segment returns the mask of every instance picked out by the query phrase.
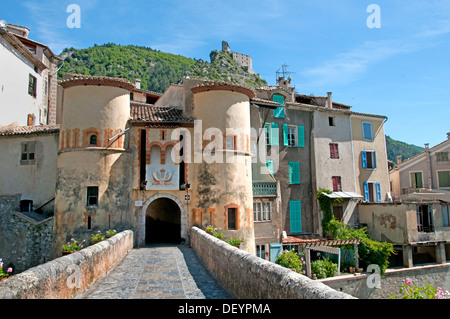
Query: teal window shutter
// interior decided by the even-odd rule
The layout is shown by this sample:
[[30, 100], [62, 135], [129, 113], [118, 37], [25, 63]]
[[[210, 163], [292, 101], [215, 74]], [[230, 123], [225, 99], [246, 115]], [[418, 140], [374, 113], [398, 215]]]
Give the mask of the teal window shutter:
[[274, 174], [273, 171], [273, 160], [267, 160], [266, 163], [267, 168], [272, 175]]
[[362, 151], [361, 153], [362, 159], [362, 166], [363, 168], [367, 168], [367, 155], [366, 151]]
[[273, 101], [279, 103], [283, 105], [283, 107], [276, 107], [278, 108], [274, 110], [273, 116], [277, 118], [284, 118], [284, 96], [280, 95], [273, 95], [272, 98]]
[[289, 202], [290, 210], [290, 232], [293, 233], [297, 233], [302, 231], [301, 218], [301, 201], [291, 201]]
[[298, 146], [300, 147], [304, 147], [305, 145], [304, 127], [305, 126], [298, 126]]
[[288, 124], [283, 124], [283, 145], [288, 146]]
[[284, 107], [278, 107], [272, 112], [274, 112], [273, 115], [275, 118], [284, 118]]
[[364, 182], [363, 184], [364, 192], [364, 199], [365, 201], [369, 201], [369, 187], [368, 182]]
[[299, 162], [289, 162], [289, 183], [292, 184], [300, 184], [300, 177]]
[[380, 183], [376, 183], [376, 188], [377, 198], [377, 202], [381, 202], [381, 187]]
[[271, 135], [272, 137], [272, 145], [279, 145], [279, 127], [277, 123], [273, 123], [271, 124], [272, 130], [271, 129], [272, 133]]

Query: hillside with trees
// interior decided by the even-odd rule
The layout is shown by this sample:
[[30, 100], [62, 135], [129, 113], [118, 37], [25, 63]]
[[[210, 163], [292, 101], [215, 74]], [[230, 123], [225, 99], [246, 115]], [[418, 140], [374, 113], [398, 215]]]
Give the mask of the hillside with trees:
[[83, 49], [65, 48], [60, 56], [64, 61], [58, 74], [60, 78], [67, 73], [75, 73], [87, 75], [98, 75], [125, 78], [133, 82], [135, 78], [141, 79], [141, 88], [162, 93], [170, 84], [179, 83], [184, 76], [244, 84], [250, 86], [257, 86], [266, 85], [266, 81], [262, 80], [254, 74], [250, 74], [246, 69], [240, 66], [234, 61], [229, 53], [215, 51], [211, 52], [211, 62], [193, 59], [178, 55], [163, 52], [146, 47], [130, 45], [125, 46], [109, 43], [102, 45], [95, 45], [89, 48]]
[[409, 144], [399, 141], [393, 139], [386, 135], [386, 139], [387, 155], [388, 159], [396, 164], [397, 164], [397, 156], [401, 155], [403, 160], [410, 158], [424, 151], [424, 148]]

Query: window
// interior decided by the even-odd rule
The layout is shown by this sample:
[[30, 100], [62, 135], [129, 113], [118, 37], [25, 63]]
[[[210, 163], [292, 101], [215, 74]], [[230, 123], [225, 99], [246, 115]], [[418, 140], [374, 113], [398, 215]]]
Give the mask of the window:
[[284, 110], [284, 96], [280, 95], [273, 95], [272, 98], [273, 101], [279, 103], [283, 105], [282, 107], [276, 107], [278, 108], [273, 111], [273, 116], [277, 118], [284, 118]]
[[411, 183], [411, 187], [414, 188], [421, 188], [423, 187], [423, 183], [422, 172], [412, 172], [410, 173]]
[[87, 187], [87, 206], [98, 206], [98, 187], [96, 186], [92, 186], [94, 187]]
[[288, 129], [288, 146], [296, 146], [296, 140], [297, 130], [295, 126], [289, 126]]
[[380, 183], [367, 181], [363, 183], [364, 196], [364, 200], [370, 202], [381, 202], [381, 187]]
[[302, 126], [290, 126], [287, 124], [283, 124], [283, 145], [288, 146], [293, 146], [304, 147], [305, 143], [304, 142], [304, 127]]
[[289, 162], [289, 183], [292, 184], [300, 184], [300, 175], [299, 166], [299, 162]]
[[334, 192], [338, 192], [342, 191], [341, 181], [341, 177], [339, 176], [333, 176], [332, 179], [333, 186], [333, 190]]
[[229, 135], [230, 136], [226, 136], [226, 149], [229, 150], [235, 150], [235, 136]]
[[417, 219], [418, 231], [423, 232], [431, 232], [433, 231], [432, 212], [431, 207], [428, 205], [417, 205], [416, 207]]
[[265, 259], [266, 255], [265, 257], [265, 245], [256, 245], [256, 256], [260, 258]]
[[297, 233], [302, 231], [301, 218], [301, 201], [291, 201], [289, 202], [290, 212], [290, 232], [293, 233]]
[[37, 88], [37, 79], [33, 75], [29, 74], [29, 75], [28, 94], [34, 97], [36, 97], [37, 93], [36, 94]]
[[436, 155], [436, 161], [438, 162], [442, 162], [449, 161], [448, 154], [448, 152], [437, 152]]
[[20, 164], [23, 165], [31, 165], [35, 164], [36, 158], [35, 154], [36, 142], [32, 141], [34, 142], [25, 142], [21, 144], [21, 153]]
[[334, 117], [328, 117], [329, 125], [330, 126], [335, 126], [335, 124]]
[[273, 160], [267, 160], [266, 162], [266, 166], [269, 172], [273, 175], [274, 175], [273, 164]]
[[373, 141], [372, 128], [372, 123], [370, 122], [362, 122], [363, 138], [364, 140], [369, 141]]
[[279, 127], [277, 123], [268, 123], [264, 125], [265, 135], [266, 145], [279, 145]]
[[343, 217], [343, 206], [333, 206], [333, 214], [335, 218], [339, 221], [342, 221]]
[[375, 169], [376, 167], [376, 152], [374, 151], [362, 151], [361, 155], [362, 157], [362, 167], [368, 169]]
[[271, 219], [271, 203], [269, 202], [255, 202], [253, 203], [254, 215], [254, 221], [270, 221]]
[[438, 171], [438, 184], [440, 188], [445, 188], [450, 187], [450, 171]]
[[97, 135], [91, 135], [89, 139], [89, 144], [93, 146], [97, 146]]
[[330, 158], [333, 159], [339, 159], [339, 157], [338, 144], [336, 143], [331, 143], [329, 144], [330, 150]]
[[443, 225], [445, 227], [450, 227], [450, 204], [446, 204], [442, 205]]
[[238, 229], [236, 227], [237, 208], [227, 208], [227, 217], [228, 221], [227, 222], [228, 230], [234, 230]]

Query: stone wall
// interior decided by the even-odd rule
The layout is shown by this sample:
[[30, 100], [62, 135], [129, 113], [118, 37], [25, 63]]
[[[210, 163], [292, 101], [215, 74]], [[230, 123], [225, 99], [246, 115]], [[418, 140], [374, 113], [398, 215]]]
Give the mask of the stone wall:
[[354, 297], [347, 294], [334, 290], [320, 282], [312, 280], [305, 276], [301, 275], [281, 266], [262, 259], [230, 245], [206, 233], [202, 230], [193, 226], [190, 230], [190, 244], [200, 257], [210, 272], [233, 294], [238, 298], [255, 299], [349, 299]]
[[117, 263], [127, 252], [133, 248], [133, 231], [127, 230], [116, 235], [109, 239], [83, 249], [70, 255], [60, 257], [44, 264], [35, 267], [0, 282], [0, 299], [70, 299], [83, 292]]
[[[0, 255], [6, 267], [12, 267], [15, 273], [21, 272], [29, 268], [46, 262], [51, 260], [50, 253], [52, 239], [53, 217], [35, 219], [19, 212], [21, 194], [5, 195], [0, 196]], [[42, 217], [37, 214], [36, 216]]]
[[426, 283], [436, 288], [439, 287], [450, 291], [450, 263], [444, 264], [426, 265], [418, 267], [397, 269], [388, 269], [384, 277], [379, 278], [380, 288], [375, 288], [376, 279], [373, 274], [352, 275], [339, 277], [327, 278], [319, 281], [335, 289], [359, 298], [370, 299], [386, 299], [395, 294], [398, 295], [403, 282], [406, 278], [410, 278], [417, 287], [423, 287]]

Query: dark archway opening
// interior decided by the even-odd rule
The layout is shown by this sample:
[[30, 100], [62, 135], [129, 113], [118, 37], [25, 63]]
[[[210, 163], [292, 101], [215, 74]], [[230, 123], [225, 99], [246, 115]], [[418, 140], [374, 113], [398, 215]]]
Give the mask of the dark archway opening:
[[181, 212], [177, 203], [170, 199], [166, 198], [160, 198], [155, 200], [148, 206], [146, 214], [146, 233], [145, 240], [146, 244], [157, 243], [181, 243]]

